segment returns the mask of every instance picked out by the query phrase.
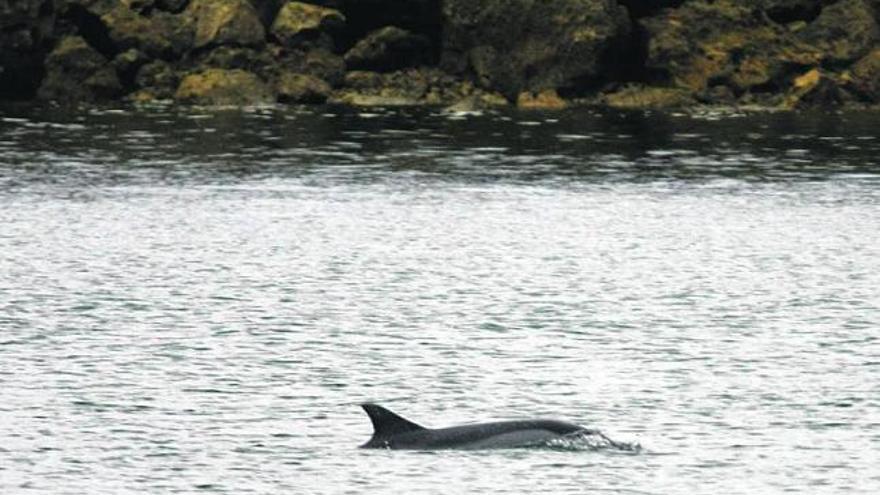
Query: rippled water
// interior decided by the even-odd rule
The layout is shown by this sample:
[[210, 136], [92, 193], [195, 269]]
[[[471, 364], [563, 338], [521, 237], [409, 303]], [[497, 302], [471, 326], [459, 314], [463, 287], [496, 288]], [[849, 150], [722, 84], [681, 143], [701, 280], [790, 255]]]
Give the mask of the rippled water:
[[[430, 110], [355, 112], [338, 109], [208, 112], [161, 109], [68, 112], [0, 106], [0, 494], [243, 493], [649, 493], [653, 494], [876, 493], [880, 488], [880, 132], [877, 114], [655, 115], [600, 113], [450, 115]], [[614, 441], [642, 445], [638, 452], [612, 448], [546, 448], [467, 452], [366, 451], [355, 448], [371, 435], [370, 423], [356, 404], [375, 400], [428, 427], [483, 420], [552, 417], [599, 429]]]

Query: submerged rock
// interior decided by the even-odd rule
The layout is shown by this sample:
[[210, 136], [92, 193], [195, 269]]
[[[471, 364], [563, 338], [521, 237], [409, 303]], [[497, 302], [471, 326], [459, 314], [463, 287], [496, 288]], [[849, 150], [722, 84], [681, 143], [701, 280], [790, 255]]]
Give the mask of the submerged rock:
[[333, 50], [335, 46], [332, 35], [344, 26], [346, 19], [338, 10], [318, 6], [300, 2], [289, 2], [282, 7], [272, 25], [271, 32], [281, 45], [288, 48], [319, 47]]
[[629, 32], [630, 26], [626, 11], [613, 0], [592, 1], [560, 0], [551, 2], [530, 0], [447, 0], [442, 4], [445, 18], [442, 67], [455, 74], [470, 74], [482, 87], [500, 91], [512, 100], [522, 91], [539, 91], [570, 86], [581, 80], [601, 77], [604, 70], [603, 59]]
[[89, 45], [81, 36], [69, 36], [62, 39], [46, 60], [46, 75], [38, 92], [38, 98], [69, 104], [83, 102], [92, 102], [111, 99], [121, 95], [122, 87], [115, 70], [106, 58]]
[[604, 95], [603, 102], [612, 108], [629, 109], [659, 109], [674, 108], [692, 105], [696, 102], [689, 92], [678, 88], [650, 87], [631, 85], [609, 94]]
[[175, 94], [175, 99], [179, 101], [204, 105], [230, 105], [237, 106], [267, 103], [274, 101], [274, 96], [264, 82], [254, 74], [243, 70], [208, 69], [204, 71], [188, 75], [182, 80]]
[[562, 109], [568, 106], [567, 102], [561, 98], [555, 90], [550, 89], [534, 93], [526, 91], [519, 94], [517, 98], [517, 107], [524, 109], [539, 109], [543, 110]]
[[472, 83], [455, 78], [435, 68], [412, 68], [390, 73], [381, 73], [366, 71], [351, 71], [346, 74], [343, 87], [332, 95], [331, 101], [356, 106], [384, 106], [425, 105], [448, 106], [473, 96], [481, 97], [485, 96], [487, 101], [491, 99], [504, 101], [503, 97], [475, 88]]
[[427, 37], [415, 34], [394, 26], [387, 26], [370, 33], [363, 39], [357, 42], [345, 55], [345, 61], [348, 69], [361, 70], [392, 71], [407, 67], [418, 66], [429, 62], [431, 58], [430, 42]]
[[252, 4], [246, 0], [192, 0], [183, 14], [191, 22], [195, 29], [194, 47], [199, 48], [218, 45], [259, 46], [265, 43], [265, 30]]

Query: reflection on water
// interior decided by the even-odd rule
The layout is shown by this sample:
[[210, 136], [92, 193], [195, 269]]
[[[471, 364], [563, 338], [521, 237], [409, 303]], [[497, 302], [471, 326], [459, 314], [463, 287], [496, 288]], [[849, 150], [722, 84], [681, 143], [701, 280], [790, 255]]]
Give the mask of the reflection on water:
[[[247, 112], [166, 109], [57, 111], [47, 108], [0, 106], [0, 471], [0, 493], [585, 493], [875, 493], [880, 487], [880, 140], [874, 114], [674, 115], [603, 112], [448, 114], [435, 110], [266, 109]], [[473, 421], [552, 417], [592, 427], [635, 452], [600, 446], [482, 452], [398, 452], [358, 450], [372, 429], [358, 402], [384, 403], [430, 427]]]

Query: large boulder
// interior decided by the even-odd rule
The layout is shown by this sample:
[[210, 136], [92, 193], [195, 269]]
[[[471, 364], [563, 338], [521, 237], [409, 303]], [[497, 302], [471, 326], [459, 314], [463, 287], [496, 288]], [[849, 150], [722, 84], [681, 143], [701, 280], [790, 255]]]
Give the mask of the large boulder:
[[62, 39], [48, 56], [46, 62], [46, 75], [37, 94], [40, 99], [68, 103], [91, 102], [111, 99], [121, 95], [122, 89], [115, 69], [106, 58], [89, 45], [83, 38], [76, 36], [69, 36]]
[[21, 99], [31, 97], [38, 86], [43, 74], [42, 60], [48, 49], [53, 30], [55, 19], [54, 1], [50, 0], [0, 0], [0, 98]]
[[348, 69], [386, 71], [390, 71], [429, 63], [431, 59], [430, 42], [428, 38], [422, 35], [418, 35], [394, 26], [387, 26], [369, 34], [352, 47], [345, 55], [345, 61]]
[[157, 12], [150, 16], [143, 15], [120, 3], [113, 9], [101, 16], [101, 21], [106, 25], [110, 39], [114, 42], [116, 50], [123, 51], [131, 49], [137, 49], [152, 58], [172, 59], [177, 58], [192, 47], [194, 34], [191, 23], [185, 22], [177, 16], [163, 12]]
[[254, 74], [243, 70], [208, 69], [201, 72], [190, 74], [183, 78], [174, 96], [176, 100], [184, 102], [205, 105], [238, 106], [269, 103], [275, 100], [273, 94], [262, 80]]
[[536, 92], [570, 86], [587, 79], [599, 77], [604, 70], [603, 59], [629, 31], [630, 27], [626, 11], [613, 0], [584, 1], [580, 0], [488, 0], [477, 2], [470, 0], [446, 0], [443, 4], [443, 13], [446, 19], [443, 48], [442, 67], [448, 71], [473, 77], [480, 86], [499, 91], [512, 100], [522, 91]]
[[264, 44], [266, 35], [265, 30], [253, 5], [246, 0], [192, 0], [183, 14], [194, 24], [195, 33], [194, 46], [198, 48], [221, 45], [252, 46], [259, 46]]
[[271, 33], [281, 45], [288, 48], [319, 47], [333, 50], [335, 46], [333, 35], [345, 25], [346, 18], [337, 10], [299, 2], [289, 2], [282, 7], [271, 27]]

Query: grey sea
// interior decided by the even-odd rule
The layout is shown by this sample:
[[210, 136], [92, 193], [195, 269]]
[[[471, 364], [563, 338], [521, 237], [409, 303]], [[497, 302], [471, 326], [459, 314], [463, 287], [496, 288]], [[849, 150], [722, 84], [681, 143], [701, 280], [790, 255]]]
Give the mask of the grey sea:
[[[880, 119], [871, 113], [652, 114], [605, 111], [451, 113], [422, 109], [267, 108], [239, 111], [157, 108], [59, 111], [38, 106], [0, 106], [0, 494], [221, 494], [580, 494], [876, 494], [880, 485]], [[378, 402], [425, 426], [539, 417], [570, 421], [603, 431], [615, 444], [565, 443], [504, 450], [419, 452], [357, 449], [373, 431], [358, 403]]]

